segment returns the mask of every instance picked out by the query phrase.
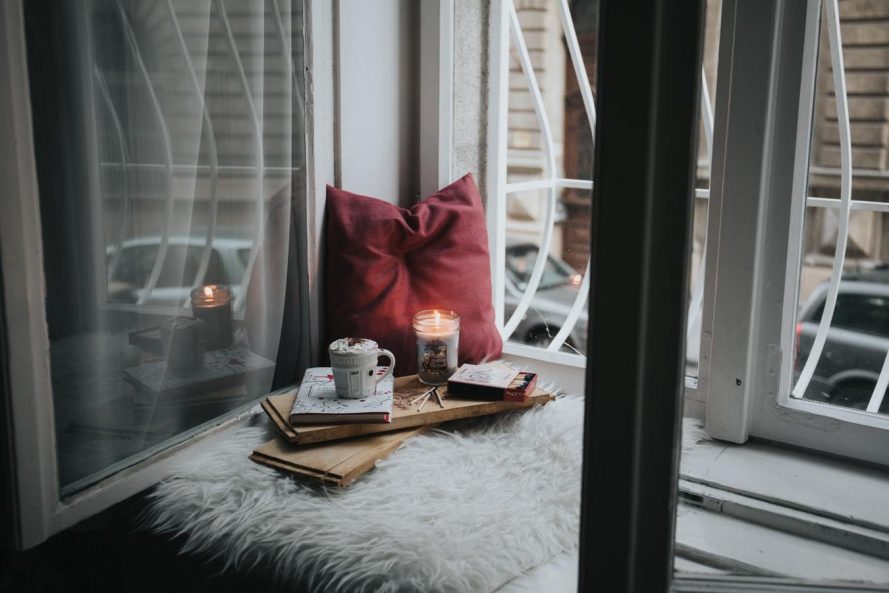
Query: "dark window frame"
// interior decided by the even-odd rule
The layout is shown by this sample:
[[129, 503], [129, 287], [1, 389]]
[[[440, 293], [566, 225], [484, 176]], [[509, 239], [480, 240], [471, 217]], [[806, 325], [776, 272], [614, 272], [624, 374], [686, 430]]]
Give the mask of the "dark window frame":
[[579, 588], [583, 591], [638, 592], [667, 591], [671, 586], [682, 390], [684, 386], [684, 347], [689, 249], [696, 154], [699, 81], [705, 8], [703, 2], [674, 3], [658, 0], [636, 3], [601, 0], [599, 12], [597, 99], [599, 111], [595, 154], [592, 222], [591, 281], [582, 490]]

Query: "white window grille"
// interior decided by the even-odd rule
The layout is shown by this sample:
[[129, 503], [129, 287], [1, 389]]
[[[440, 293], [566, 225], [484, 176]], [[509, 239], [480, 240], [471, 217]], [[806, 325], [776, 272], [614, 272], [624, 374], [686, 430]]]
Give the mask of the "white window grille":
[[[535, 356], [580, 366], [585, 362], [580, 348], [585, 348], [586, 306], [589, 289], [589, 260], [581, 274], [573, 279], [578, 289], [572, 301], [566, 305], [555, 323], [550, 324], [537, 308], [542, 279], [553, 249], [562, 189], [576, 189], [591, 192], [593, 187], [591, 166], [586, 178], [566, 178], [560, 171], [560, 144], [554, 131], [535, 61], [540, 62], [539, 55], [532, 56], [525, 37], [541, 35], [539, 22], [533, 25], [533, 31], [525, 33], [514, 0], [502, 0], [499, 4], [500, 30], [498, 88], [493, 88], [493, 102], [500, 116], [493, 119], [491, 162], [493, 183], [489, 208], [492, 248], [494, 298], [502, 335], [508, 352], [527, 353], [522, 343], [529, 341], [516, 330], [539, 319], [546, 325], [546, 344], [536, 350]], [[518, 162], [526, 166], [529, 159], [509, 154], [507, 147], [510, 88], [510, 59], [517, 63], [527, 88], [534, 119], [539, 130], [542, 165], [533, 179], [509, 181], [507, 171], [511, 164]], [[542, 214], [536, 222], [539, 240], [533, 266], [524, 283], [517, 291], [507, 277], [507, 202], [511, 197], [532, 192]], [[572, 73], [577, 80], [591, 139], [595, 137], [596, 111], [594, 96], [567, 0], [560, 0], [554, 4]], [[697, 361], [704, 287], [703, 261], [690, 292], [688, 323], [689, 360]], [[702, 166], [709, 169], [713, 130], [713, 115], [705, 77], [702, 68], [701, 122], [706, 144]], [[504, 294], [508, 291], [516, 292], [514, 307], [509, 315]], [[707, 200], [710, 189], [697, 189], [694, 197]], [[547, 10], [545, 3], [533, 9], [539, 12]]]
[[[880, 171], [853, 170], [853, 144], [846, 68], [844, 61], [840, 9], [836, 0], [827, 0], [824, 4], [823, 28], [826, 28], [837, 121], [840, 161], [840, 178], [839, 199], [806, 195], [805, 205], [811, 208], [827, 208], [838, 211], [838, 216], [834, 254], [823, 309], [814, 340], [804, 364], [791, 389], [787, 387], [783, 392], [790, 391], [790, 397], [797, 400], [804, 398], [819, 364], [823, 361], [828, 338], [834, 325], [836, 309], [846, 262], [851, 230], [850, 221], [853, 211], [870, 212], [889, 212], [889, 203], [869, 200], [853, 199], [853, 181], [856, 175], [879, 176]], [[878, 414], [883, 403], [886, 389], [889, 384], [889, 350], [887, 350], [882, 366], [862, 412], [872, 415]], [[796, 303], [799, 286], [797, 282], [797, 270], [788, 266], [788, 294]], [[803, 209], [799, 208], [799, 217], [794, 222], [795, 228], [790, 231], [801, 234]], [[791, 266], [797, 267], [800, 263], [792, 258]], [[789, 380], [791, 373], [789, 369], [785, 372]], [[889, 429], [889, 421], [884, 424]]]
[[[888, 381], [889, 329], [861, 326], [864, 308], [848, 295], [873, 295], [874, 319], [889, 318], [889, 300], [880, 296], [889, 286], [879, 265], [884, 259], [880, 232], [868, 231], [873, 241], [862, 249], [856, 215], [884, 216], [885, 174], [885, 141], [867, 140], [872, 129], [884, 130], [883, 121], [870, 115], [874, 103], [885, 110], [885, 97], [871, 89], [884, 67], [860, 60], [872, 58], [867, 35], [883, 36], [882, 17], [853, 3], [813, 0], [775, 12], [737, 1], [723, 19], [725, 63], [720, 62], [720, 89], [717, 93], [715, 182], [710, 225], [710, 253], [705, 280], [702, 363], [699, 394], [706, 402], [706, 431], [713, 437], [740, 443], [754, 436], [881, 464], [888, 464], [889, 422], [882, 398]], [[783, 14], [767, 44], [757, 35], [776, 14]], [[854, 33], [845, 48], [841, 34]], [[846, 57], [856, 60], [852, 68], [844, 66]]]

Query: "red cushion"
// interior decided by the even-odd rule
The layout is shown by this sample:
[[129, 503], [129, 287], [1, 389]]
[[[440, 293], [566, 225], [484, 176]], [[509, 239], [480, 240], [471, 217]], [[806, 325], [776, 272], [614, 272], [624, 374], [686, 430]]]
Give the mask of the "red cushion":
[[326, 273], [326, 302], [328, 342], [341, 337], [366, 337], [391, 350], [397, 358], [395, 374], [401, 376], [417, 373], [416, 341], [411, 325], [413, 314], [422, 309], [435, 308], [455, 310], [460, 316], [459, 363], [478, 361], [499, 357], [503, 343], [494, 321], [486, 220], [479, 193], [471, 174], [467, 175], [409, 209], [401, 208], [381, 200], [327, 186]]

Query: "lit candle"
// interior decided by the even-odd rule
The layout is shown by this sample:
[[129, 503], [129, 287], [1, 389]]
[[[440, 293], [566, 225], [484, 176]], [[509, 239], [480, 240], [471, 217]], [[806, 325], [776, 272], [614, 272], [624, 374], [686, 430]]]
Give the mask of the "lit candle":
[[203, 332], [207, 350], [216, 350], [229, 347], [233, 344], [232, 302], [230, 289], [226, 285], [213, 284], [193, 289], [191, 293], [191, 301], [194, 317], [203, 321]]
[[457, 370], [458, 362], [458, 350], [460, 323], [460, 317], [453, 311], [433, 309], [427, 309], [414, 314], [413, 325], [417, 340], [418, 364], [418, 376], [420, 381], [429, 385], [441, 385], [446, 384], [449, 377]]

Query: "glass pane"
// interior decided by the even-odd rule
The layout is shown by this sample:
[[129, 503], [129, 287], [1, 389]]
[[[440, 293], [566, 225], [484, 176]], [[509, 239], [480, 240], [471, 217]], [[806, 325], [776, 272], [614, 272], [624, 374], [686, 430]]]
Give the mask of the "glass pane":
[[[886, 223], [889, 203], [889, 127], [884, 116], [889, 108], [885, 82], [889, 74], [888, 52], [884, 46], [874, 46], [885, 32], [885, 17], [872, 7], [840, 2], [843, 68], [841, 74], [848, 91], [838, 96], [833, 76], [837, 61], [825, 26], [830, 14], [823, 8], [811, 136], [807, 200], [801, 243], [797, 317], [795, 323], [793, 397], [885, 415], [889, 412], [889, 400], [877, 386], [889, 349], [886, 320], [889, 316], [889, 227]], [[846, 217], [840, 203], [843, 172], [842, 153], [848, 148], [851, 152], [851, 197], [853, 208]], [[845, 123], [837, 104], [847, 100], [851, 135], [848, 147], [842, 143], [840, 130]], [[840, 275], [835, 294], [829, 289], [835, 266]], [[845, 242], [842, 261], [836, 261], [837, 248]], [[836, 301], [830, 318], [822, 320], [832, 301]]]
[[37, 153], [60, 484], [63, 497], [183, 439], [224, 414], [248, 404], [271, 389], [274, 376], [290, 369], [276, 368], [287, 275], [286, 246], [292, 235], [290, 208], [304, 195], [303, 10], [301, 1], [194, 2], [186, 1], [147, 3], [128, 0], [93, 0], [45, 7], [37, 2], [27, 8], [28, 51]]

